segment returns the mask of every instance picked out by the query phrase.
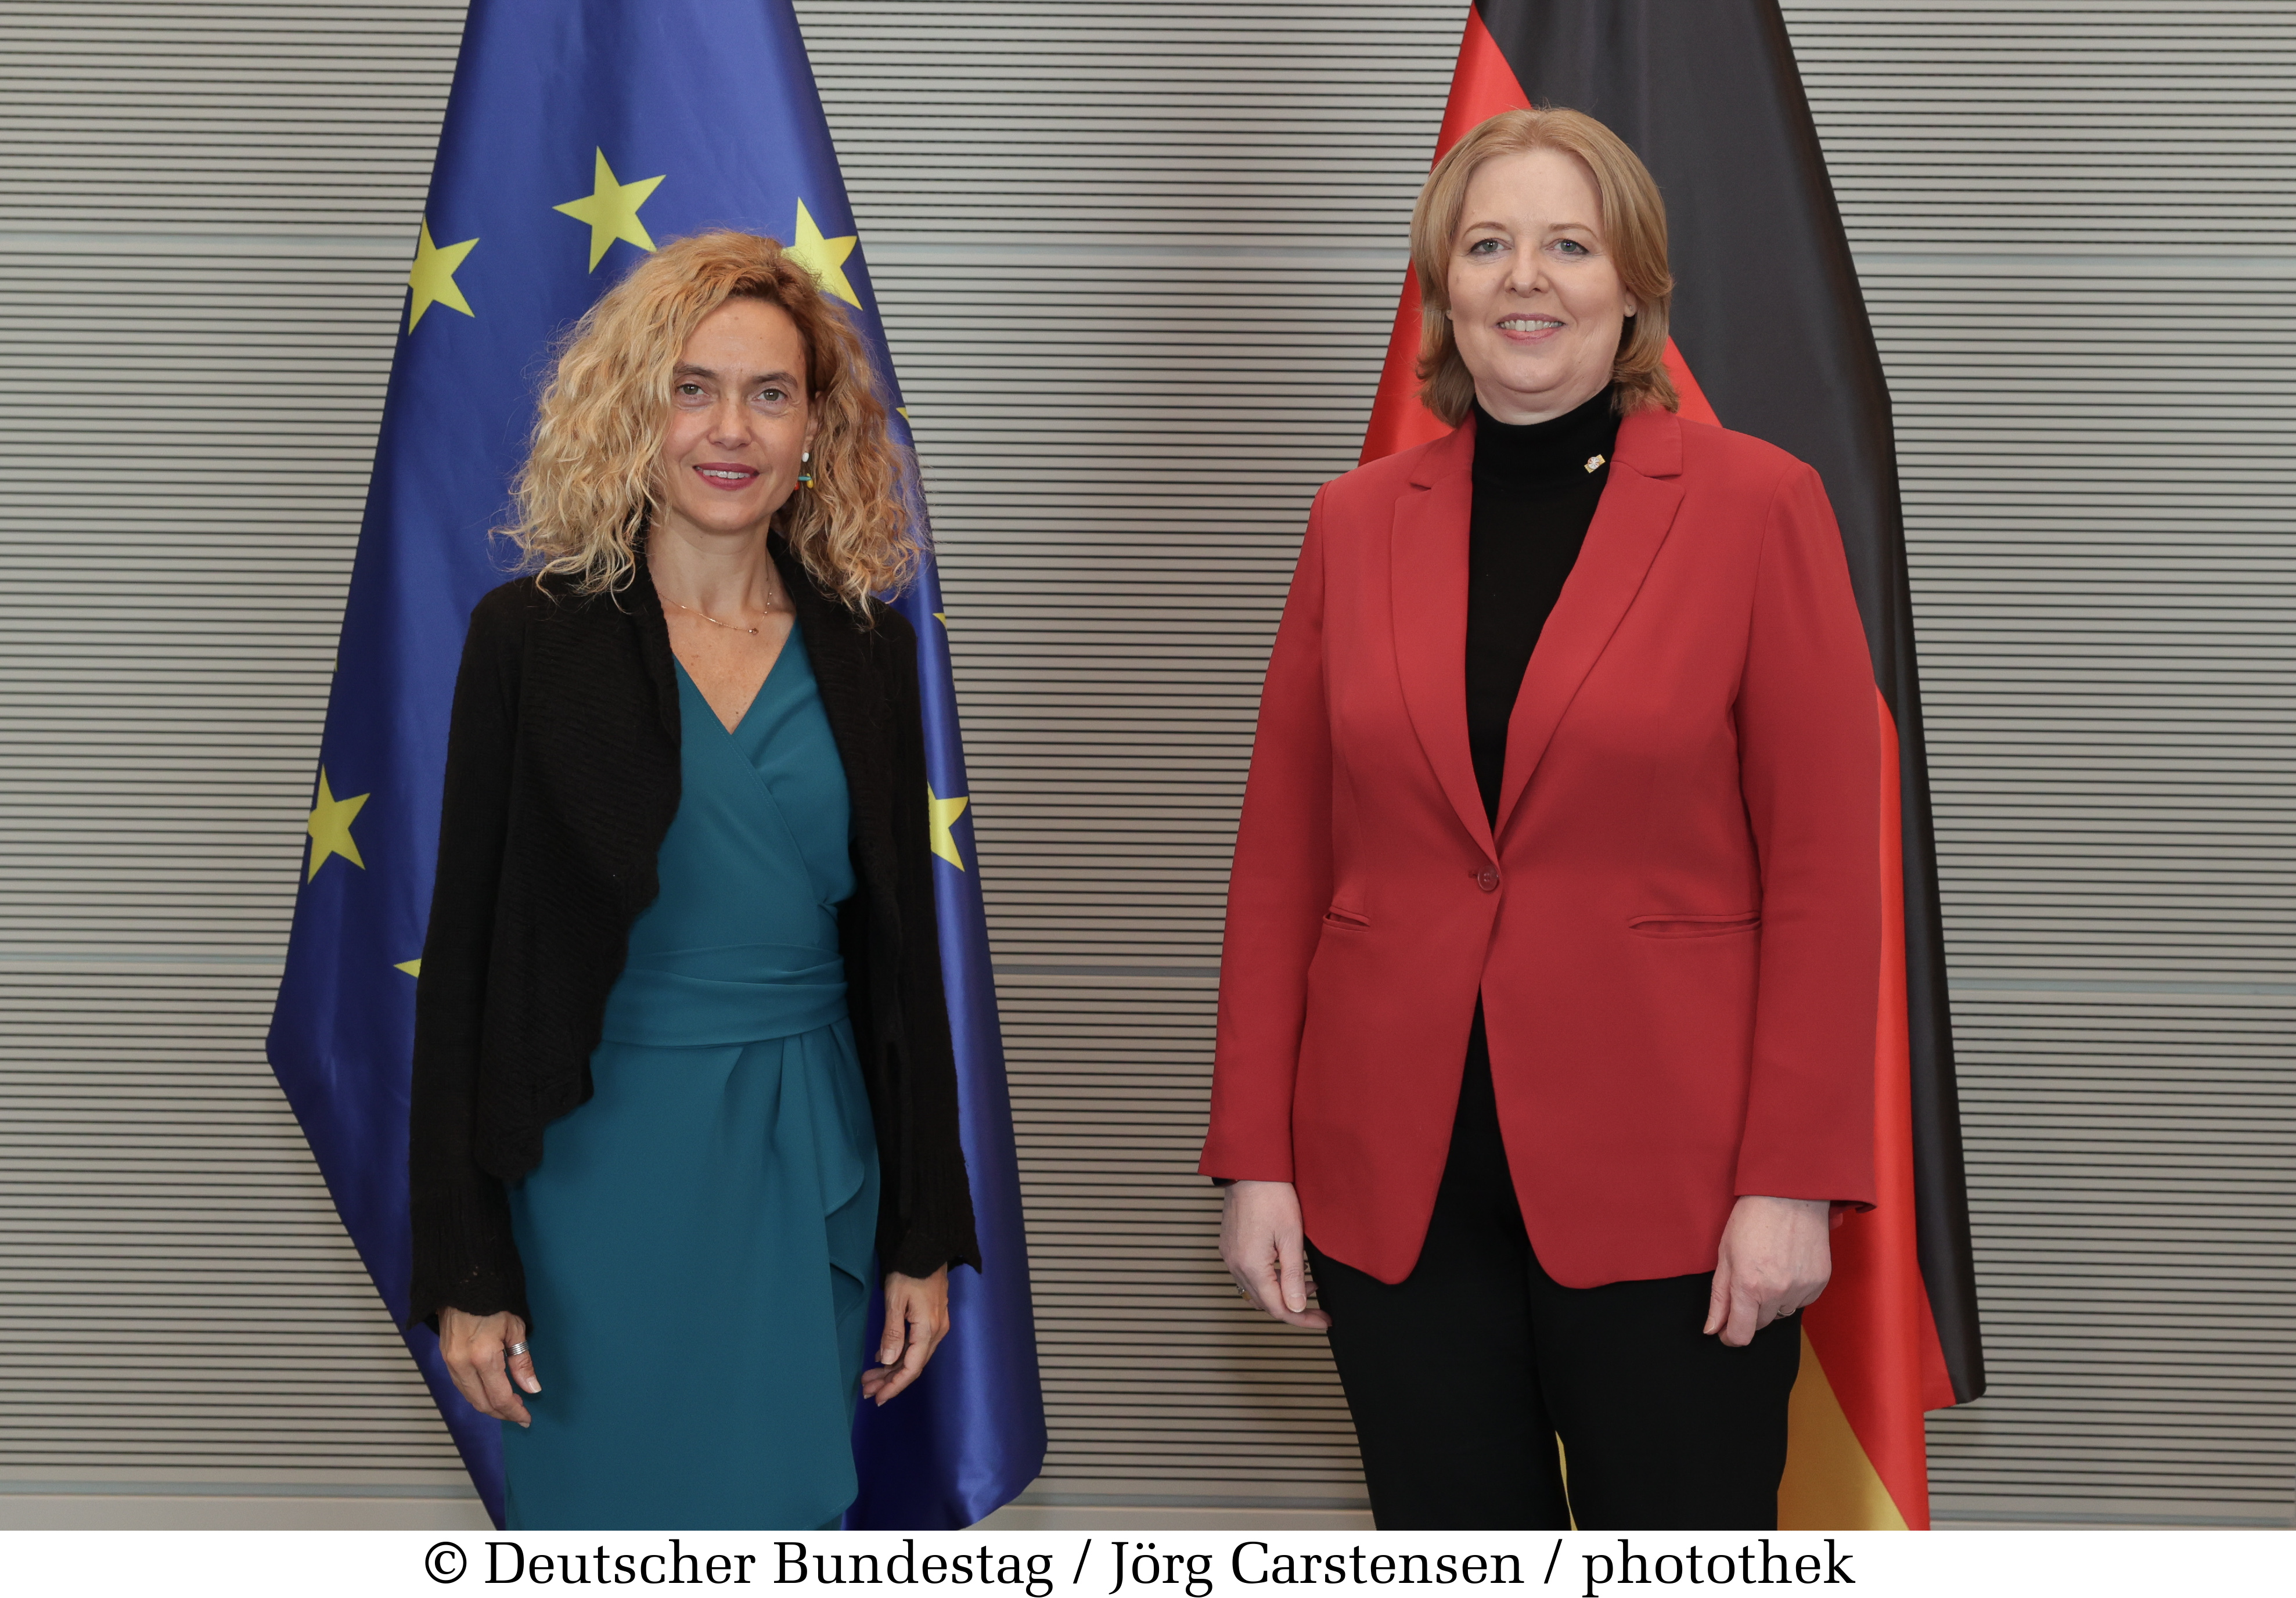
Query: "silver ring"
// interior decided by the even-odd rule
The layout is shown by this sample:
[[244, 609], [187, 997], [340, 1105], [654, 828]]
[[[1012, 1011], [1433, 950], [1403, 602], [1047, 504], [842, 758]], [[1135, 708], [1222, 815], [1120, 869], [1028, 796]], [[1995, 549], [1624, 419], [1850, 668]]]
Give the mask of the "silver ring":
[[524, 1341], [518, 1341], [508, 1346], [505, 1352], [507, 1357], [514, 1358], [528, 1354], [529, 1345]]

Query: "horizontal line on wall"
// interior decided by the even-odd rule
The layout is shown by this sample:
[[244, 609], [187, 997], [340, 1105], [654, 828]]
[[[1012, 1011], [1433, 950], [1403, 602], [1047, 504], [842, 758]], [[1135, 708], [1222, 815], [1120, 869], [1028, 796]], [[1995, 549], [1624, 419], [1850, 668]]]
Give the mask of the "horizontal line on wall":
[[1954, 994], [2002, 991], [2065, 993], [2144, 993], [2296, 996], [2296, 983], [2246, 982], [2233, 980], [2170, 981], [2145, 979], [1973, 979], [1951, 982], [1949, 991]]
[[1401, 238], [1390, 249], [1367, 249], [1358, 244], [1300, 244], [1275, 249], [1264, 244], [1224, 246], [1194, 244], [1169, 245], [1121, 243], [1095, 244], [1063, 242], [1028, 242], [997, 233], [984, 236], [983, 242], [871, 242], [865, 239], [863, 246], [873, 266], [897, 266], [951, 264], [967, 261], [991, 262], [1019, 258], [1046, 264], [1098, 265], [1150, 259], [1167, 262], [1197, 260], [1278, 270], [1293, 267], [1303, 262], [1402, 270], [1408, 255]]
[[[2292, 1524], [2291, 1516], [2226, 1516], [2223, 1515], [2037, 1511], [2031, 1512], [1994, 1512], [1950, 1510], [1933, 1513], [1932, 1524], [1940, 1529], [1958, 1526], [2042, 1527], [2048, 1526], [2239, 1528], [2284, 1528]], [[1949, 1489], [1957, 1495], [1971, 1491], [1966, 1488]]]
[[[1095, 242], [1018, 240], [1005, 232], [984, 230], [977, 242], [864, 239], [863, 248], [871, 264], [887, 267], [1023, 259], [1054, 265], [1191, 261], [1279, 269], [1303, 262], [1399, 271], [1406, 258], [1399, 238], [1392, 247], [1370, 249], [1353, 242], [1285, 244], [1159, 244], [1150, 240]], [[216, 233], [0, 228], [0, 250], [78, 252], [94, 250], [176, 255], [193, 252], [241, 256], [333, 254], [400, 261], [411, 256], [411, 241], [401, 230], [369, 234], [313, 232]], [[2008, 250], [1991, 242], [1963, 249], [1932, 243], [1919, 250], [1852, 247], [1860, 271], [1945, 266], [2058, 267], [2112, 272], [2158, 266], [2154, 258], [2115, 245]], [[2223, 250], [2180, 238], [2180, 260], [2206, 273], [2278, 279], [2296, 274], [2296, 255]]]
[[[1955, 996], [2000, 992], [2296, 996], [2296, 983], [2227, 980], [2167, 980], [2143, 979], [1971, 978], [1954, 981], [1948, 990]], [[0, 954], [0, 976], [13, 971], [45, 972], [59, 965], [77, 967], [81, 974], [102, 974], [107, 968], [120, 967], [137, 971], [168, 970], [210, 972], [223, 970], [275, 978], [284, 971], [283, 959], [193, 954], [127, 955], [8, 951]], [[1174, 979], [1217, 981], [1220, 969], [1215, 964], [1171, 964], [1001, 962], [992, 963], [992, 973], [997, 978]]]
[[373, 234], [347, 234], [326, 233], [158, 233], [125, 230], [0, 230], [0, 250], [83, 251], [94, 250], [174, 255], [194, 251], [230, 255], [334, 254], [412, 258], [414, 240], [401, 230]]
[[[1021, 258], [1046, 264], [1103, 264], [1151, 259], [1164, 262], [1196, 260], [1278, 269], [1296, 266], [1300, 260], [1401, 268], [1406, 259], [1400, 238], [1393, 248], [1369, 250], [1357, 242], [1285, 246], [1132, 243], [1030, 242], [985, 229], [979, 242], [864, 242], [864, 250], [873, 266], [942, 265], [961, 261], [1002, 261]], [[193, 252], [247, 256], [329, 254], [410, 259], [412, 242], [399, 231], [387, 234], [155, 233], [0, 229], [0, 251], [129, 251], [172, 256]]]
[[45, 1495], [289, 1497], [406, 1499], [464, 1499], [477, 1496], [470, 1486], [339, 1482], [305, 1484], [268, 1481], [204, 1481], [176, 1479], [145, 1481], [111, 1481], [78, 1479], [0, 1479], [0, 1495]]
[[0, 948], [0, 974], [22, 966], [38, 970], [63, 963], [93, 971], [110, 967], [127, 967], [140, 971], [158, 968], [212, 972], [223, 969], [275, 977], [283, 973], [283, 958], [176, 953], [146, 955], [111, 953], [94, 955], [87, 953], [26, 951]]
[[1144, 977], [1217, 979], [1219, 973], [1217, 965], [1163, 965], [1068, 963], [1050, 964], [996, 962], [992, 965], [993, 974], [998, 977]]
[[1034, 1487], [1025, 1489], [1014, 1502], [1025, 1505], [1071, 1507], [1212, 1508], [1239, 1510], [1365, 1510], [1369, 1501], [1363, 1496], [1285, 1496], [1261, 1494], [1230, 1496], [1207, 1493], [1108, 1492], [1081, 1492], [1042, 1489]]
[[[1918, 251], [1852, 246], [1852, 255], [1860, 270], [1948, 266], [1957, 269], [1975, 266], [1999, 266], [2023, 268], [2054, 266], [2079, 269], [2122, 271], [2140, 267], [2157, 271], [2157, 258], [2114, 245], [2070, 249], [2004, 250], [1996, 242], [1960, 249], [1931, 242]], [[2296, 257], [2284, 252], [2264, 254], [2198, 247], [2187, 251], [2181, 238], [2178, 243], [2179, 262], [2201, 262], [2207, 273], [2280, 278], [2296, 272]]]

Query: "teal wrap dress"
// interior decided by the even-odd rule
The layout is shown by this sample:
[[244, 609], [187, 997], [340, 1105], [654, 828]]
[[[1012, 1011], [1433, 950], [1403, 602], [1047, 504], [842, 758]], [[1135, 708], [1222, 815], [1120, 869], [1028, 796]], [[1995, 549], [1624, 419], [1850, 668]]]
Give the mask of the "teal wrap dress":
[[541, 1164], [510, 1191], [513, 1231], [526, 1273], [540, 1395], [526, 1397], [532, 1427], [504, 1426], [507, 1522], [517, 1528], [721, 1529], [833, 1526], [858, 1491], [849, 1438], [865, 1348], [879, 1178], [873, 1127], [848, 1013], [836, 906], [855, 892], [846, 779], [801, 637], [794, 629], [756, 698], [730, 733], [680, 667], [681, 802], [659, 854], [660, 897], [634, 923], [626, 969], [608, 997], [590, 1101], [547, 1128]]

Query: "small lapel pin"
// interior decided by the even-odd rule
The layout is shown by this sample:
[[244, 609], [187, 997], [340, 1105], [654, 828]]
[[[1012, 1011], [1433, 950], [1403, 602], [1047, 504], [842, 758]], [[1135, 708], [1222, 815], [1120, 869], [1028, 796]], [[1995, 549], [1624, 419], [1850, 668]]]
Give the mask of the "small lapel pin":
[[1598, 453], [1589, 457], [1584, 463], [1584, 471], [1590, 475], [1605, 463], [1606, 456]]

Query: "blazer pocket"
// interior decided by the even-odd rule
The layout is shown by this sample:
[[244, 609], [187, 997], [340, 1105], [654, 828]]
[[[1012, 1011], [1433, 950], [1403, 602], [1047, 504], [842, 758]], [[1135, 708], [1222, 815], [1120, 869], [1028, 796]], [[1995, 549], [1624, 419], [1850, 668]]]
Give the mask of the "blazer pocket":
[[1684, 938], [1721, 936], [1758, 930], [1761, 922], [1759, 911], [1729, 914], [1711, 915], [1662, 914], [1638, 916], [1628, 921], [1629, 930], [1638, 936], [1659, 938]]
[[1334, 905], [1325, 910], [1323, 919], [1325, 926], [1350, 930], [1368, 930], [1371, 923], [1367, 917], [1353, 910]]

